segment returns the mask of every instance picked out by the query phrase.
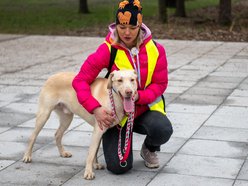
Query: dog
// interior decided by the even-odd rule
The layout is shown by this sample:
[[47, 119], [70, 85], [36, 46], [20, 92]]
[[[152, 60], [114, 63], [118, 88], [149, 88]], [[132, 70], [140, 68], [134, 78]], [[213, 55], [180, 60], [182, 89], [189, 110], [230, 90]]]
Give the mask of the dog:
[[[93, 167], [96, 169], [102, 169], [105, 167], [97, 162], [97, 154], [102, 136], [107, 129], [108, 128], [100, 128], [94, 116], [85, 110], [82, 105], [79, 104], [76, 93], [71, 84], [76, 74], [72, 72], [61, 72], [50, 77], [45, 83], [41, 90], [39, 98], [38, 111], [36, 117], [36, 124], [34, 130], [30, 136], [28, 146], [23, 158], [23, 162], [28, 163], [32, 161], [32, 149], [38, 135], [41, 130], [49, 118], [52, 111], [56, 112], [59, 118], [60, 124], [55, 134], [56, 144], [61, 157], [67, 158], [72, 156], [72, 154], [65, 150], [61, 142], [64, 133], [71, 123], [74, 114], [78, 115], [88, 123], [94, 127], [92, 135], [91, 143], [89, 147], [88, 155], [86, 161], [86, 165], [84, 175], [84, 179], [91, 180], [95, 178], [95, 174], [93, 171]], [[110, 74], [108, 79], [104, 78], [97, 78], [90, 86], [92, 95], [99, 101], [102, 106], [111, 110], [111, 102], [109, 96], [109, 90], [113, 90], [112, 93], [115, 105], [116, 117], [117, 118], [111, 126], [112, 127], [118, 124], [125, 115], [126, 112], [130, 112], [129, 109], [133, 109], [134, 105], [132, 98], [137, 94], [137, 73], [133, 70], [121, 70], [117, 71], [114, 71]]]

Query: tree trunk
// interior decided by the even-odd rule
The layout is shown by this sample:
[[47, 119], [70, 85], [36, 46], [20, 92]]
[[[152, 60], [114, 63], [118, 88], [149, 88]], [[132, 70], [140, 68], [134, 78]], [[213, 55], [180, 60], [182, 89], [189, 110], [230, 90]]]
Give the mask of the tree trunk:
[[167, 8], [176, 8], [176, 1], [178, 0], [166, 0], [166, 4]]
[[180, 17], [186, 17], [185, 4], [185, 0], [176, 0], [176, 9], [175, 16]]
[[88, 7], [87, 0], [79, 0], [79, 13], [81, 13], [85, 14], [89, 13], [89, 11]]
[[230, 25], [232, 21], [231, 4], [231, 0], [220, 0], [219, 3], [219, 23], [222, 24], [226, 25]]
[[166, 2], [168, 0], [158, 0], [158, 12], [159, 14], [158, 18], [159, 16], [159, 21], [163, 23], [167, 23], [168, 21], [167, 11]]

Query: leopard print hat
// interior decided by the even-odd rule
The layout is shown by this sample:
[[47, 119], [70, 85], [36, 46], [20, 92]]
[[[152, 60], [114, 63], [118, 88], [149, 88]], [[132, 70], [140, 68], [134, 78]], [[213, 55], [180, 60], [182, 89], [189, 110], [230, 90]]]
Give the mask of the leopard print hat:
[[131, 25], [137, 26], [142, 24], [142, 7], [139, 0], [128, 0], [130, 1], [125, 0], [119, 3], [119, 7], [116, 14], [116, 24]]

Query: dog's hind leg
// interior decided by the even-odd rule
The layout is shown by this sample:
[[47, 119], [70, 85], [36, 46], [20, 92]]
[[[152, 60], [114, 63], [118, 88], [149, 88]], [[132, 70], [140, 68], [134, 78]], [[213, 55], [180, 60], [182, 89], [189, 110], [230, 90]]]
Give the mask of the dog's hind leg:
[[95, 156], [93, 163], [93, 167], [97, 170], [104, 169], [105, 168], [104, 165], [100, 164], [98, 161], [98, 157], [97, 156], [99, 148], [101, 141], [100, 141], [98, 145], [98, 146]]
[[62, 138], [64, 134], [64, 133], [68, 128], [73, 118], [73, 114], [70, 112], [65, 113], [63, 110], [64, 109], [56, 109], [55, 111], [59, 117], [60, 125], [55, 134], [55, 136], [57, 147], [61, 157], [67, 158], [72, 156], [73, 155], [69, 152], [64, 150], [64, 148], [62, 144]]
[[44, 126], [50, 116], [51, 112], [52, 112], [52, 108], [48, 108], [44, 109], [39, 109], [39, 110], [36, 117], [36, 121], [35, 128], [31, 135], [29, 139], [28, 147], [25, 153], [23, 158], [23, 162], [28, 163], [32, 161], [32, 152], [33, 146], [35, 142], [37, 137], [41, 130]]

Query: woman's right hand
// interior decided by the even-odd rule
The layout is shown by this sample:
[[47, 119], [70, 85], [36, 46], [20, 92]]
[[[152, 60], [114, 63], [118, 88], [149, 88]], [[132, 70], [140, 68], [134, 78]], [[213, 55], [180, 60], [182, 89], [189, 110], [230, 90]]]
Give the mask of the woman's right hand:
[[109, 128], [113, 123], [115, 119], [113, 115], [112, 116], [112, 112], [105, 108], [101, 106], [102, 107], [97, 107], [93, 112], [96, 119], [101, 130], [103, 130], [104, 126], [106, 128]]

